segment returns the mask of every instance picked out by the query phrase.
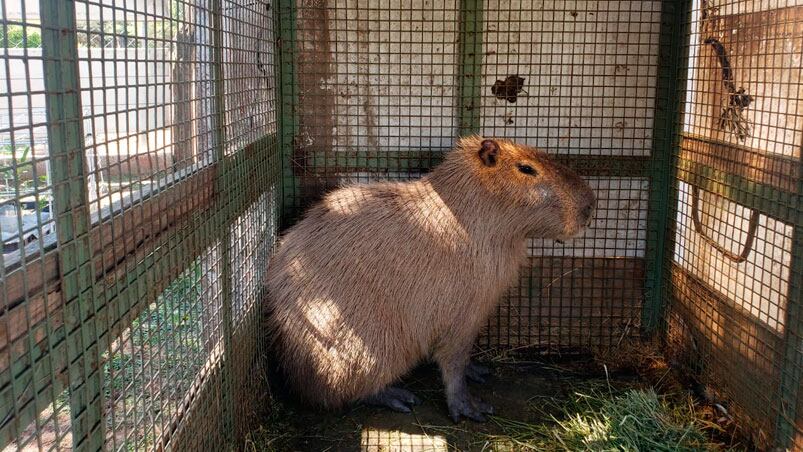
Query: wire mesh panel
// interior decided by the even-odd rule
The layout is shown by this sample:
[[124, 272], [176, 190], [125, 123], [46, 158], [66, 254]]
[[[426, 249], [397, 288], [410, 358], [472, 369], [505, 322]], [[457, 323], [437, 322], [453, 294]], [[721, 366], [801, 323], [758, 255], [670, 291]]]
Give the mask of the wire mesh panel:
[[[0, 159], [0, 227], [3, 249], [0, 259], [0, 281], [3, 297], [0, 307], [0, 447], [12, 450], [18, 447], [49, 449], [72, 445], [70, 407], [64, 384], [54, 387], [33, 379], [34, 373], [46, 379], [65, 376], [62, 359], [57, 366], [47, 355], [54, 352], [64, 353], [64, 315], [58, 308], [61, 300], [61, 287], [57, 272], [59, 259], [55, 252], [56, 238], [56, 216], [53, 207], [53, 185], [47, 119], [46, 96], [59, 94], [46, 88], [44, 72], [46, 62], [42, 47], [43, 30], [39, 2], [5, 1], [0, 9]], [[64, 121], [75, 124], [76, 116]]]
[[278, 223], [280, 186], [277, 136], [274, 13], [265, 2], [209, 0], [92, 0], [65, 2], [58, 0], [22, 0], [2, 3], [2, 98], [9, 105], [0, 109], [0, 139], [8, 149], [5, 167], [3, 241], [2, 280], [4, 297], [0, 318], [0, 432], [0, 446], [10, 449], [81, 450], [221, 449], [243, 436], [255, 409], [252, 394], [266, 392], [254, 367], [259, 362], [257, 300]]
[[801, 109], [801, 50], [803, 46], [803, 8], [795, 2], [727, 1], [695, 0], [685, 24], [688, 71], [680, 88], [684, 106], [680, 145], [676, 155], [677, 187], [672, 261], [668, 275], [671, 285], [671, 303], [668, 315], [670, 349], [690, 371], [733, 403], [732, 411], [742, 415], [759, 445], [790, 446], [793, 440], [801, 446], [799, 399], [801, 364], [800, 336], [801, 254], [801, 172], [800, 156], [803, 113]]
[[407, 179], [430, 167], [438, 152], [451, 147], [455, 136], [457, 81], [458, 4], [456, 0], [432, 1], [361, 2], [346, 0], [322, 2], [301, 0], [296, 5], [296, 41], [288, 44], [297, 53], [293, 56], [297, 64], [295, 78], [299, 95], [293, 108], [298, 118], [297, 131], [293, 138], [290, 168], [296, 178], [296, 185], [290, 194], [297, 211], [319, 197], [322, 191], [344, 180], [368, 181], [378, 177]]
[[190, 390], [199, 387], [219, 365], [222, 358], [220, 306], [220, 252], [216, 246], [205, 252], [182, 273], [149, 305], [145, 308], [110, 346], [104, 369], [104, 390], [107, 395], [106, 410], [107, 418], [106, 443], [109, 450], [151, 449], [167, 437], [177, 417], [188, 408]]
[[586, 176], [601, 198], [597, 220], [586, 235], [563, 246], [541, 240], [531, 243], [529, 265], [523, 270], [521, 284], [514, 288], [481, 342], [484, 346], [606, 347], [639, 330], [644, 283], [650, 158], [653, 141], [661, 2], [410, 1], [392, 2], [331, 1], [297, 1], [292, 48], [298, 93], [290, 106], [298, 124], [290, 138], [291, 206], [295, 215], [327, 189], [344, 182], [417, 178], [438, 163], [458, 135], [472, 133], [509, 138], [545, 149]]
[[[503, 305], [486, 338], [487, 344], [509, 346], [536, 345], [546, 347], [608, 347], [639, 331], [645, 274], [646, 222], [649, 192], [648, 159], [652, 149], [660, 32], [661, 2], [606, 1], [503, 2], [486, 0], [483, 4], [482, 63], [480, 90], [480, 132], [485, 136], [503, 136], [547, 150], [585, 175], [599, 199], [596, 218], [588, 232], [564, 245], [544, 240], [531, 241], [529, 266], [524, 269], [520, 285], [512, 289], [508, 303]], [[572, 156], [614, 157], [609, 159], [579, 159]]]
[[248, 2], [225, 0], [222, 3], [223, 12], [222, 17], [223, 60], [225, 65], [224, 80], [226, 111], [225, 122], [227, 142], [227, 153], [236, 151], [265, 136], [276, 133], [277, 123], [275, 101], [276, 97], [273, 13], [270, 2], [266, 1]]
[[525, 142], [559, 154], [645, 156], [650, 154], [658, 63], [657, 58], [661, 8], [660, 1], [502, 1], [486, 0], [483, 4], [482, 69], [481, 96], [482, 104], [481, 133], [488, 135], [500, 135]]
[[76, 11], [85, 135], [89, 183], [89, 197], [93, 211], [103, 215], [103, 209], [114, 210], [117, 206], [141, 197], [160, 184], [169, 183], [183, 174], [210, 161], [213, 138], [212, 120], [213, 92], [212, 69], [212, 34], [208, 1], [151, 2], [141, 0], [133, 3], [106, 1], [76, 2]]

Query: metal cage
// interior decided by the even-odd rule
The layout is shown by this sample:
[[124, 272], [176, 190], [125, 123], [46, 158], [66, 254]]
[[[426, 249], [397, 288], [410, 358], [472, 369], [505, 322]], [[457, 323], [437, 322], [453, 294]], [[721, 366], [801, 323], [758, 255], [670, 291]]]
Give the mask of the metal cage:
[[599, 199], [597, 218], [584, 236], [564, 244], [531, 239], [528, 263], [478, 340], [480, 347], [554, 352], [612, 349], [644, 335], [660, 338], [671, 362], [725, 398], [759, 447], [803, 448], [803, 313], [803, 167], [803, 5], [793, 0], [512, 0], [6, 0], [0, 3], [0, 202], [3, 249], [0, 266], [0, 445], [8, 450], [222, 449], [242, 442], [266, 393], [259, 308], [265, 296], [261, 281], [280, 230], [291, 224], [326, 191], [343, 183], [417, 178], [438, 164], [459, 136], [475, 133], [512, 139], [542, 148], [589, 180]]

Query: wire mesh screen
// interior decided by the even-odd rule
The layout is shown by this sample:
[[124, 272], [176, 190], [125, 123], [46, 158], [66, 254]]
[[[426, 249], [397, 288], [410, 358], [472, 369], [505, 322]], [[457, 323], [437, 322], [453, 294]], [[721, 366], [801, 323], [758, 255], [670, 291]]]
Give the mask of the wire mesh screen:
[[437, 164], [459, 135], [471, 133], [509, 138], [542, 148], [581, 172], [590, 181], [600, 199], [597, 220], [584, 236], [562, 246], [542, 239], [530, 244], [530, 263], [480, 341], [482, 346], [503, 347], [535, 346], [547, 349], [577, 347], [608, 347], [639, 331], [644, 287], [651, 154], [661, 29], [661, 2], [617, 1], [418, 1], [374, 2], [296, 1], [295, 55], [298, 94], [292, 105], [298, 121], [289, 158], [293, 184], [287, 194], [296, 213], [318, 199], [324, 191], [345, 182], [417, 178]]
[[[492, 321], [487, 340], [488, 345], [598, 348], [617, 344], [639, 330], [644, 287], [647, 216], [649, 191], [648, 159], [651, 153], [657, 80], [661, 9], [661, 2], [587, 2], [583, 1], [529, 2], [486, 1], [483, 5], [482, 66], [480, 132], [485, 136], [502, 136], [545, 149], [584, 174], [599, 198], [595, 222], [583, 236], [563, 245], [543, 240], [533, 240], [530, 246], [530, 262], [497, 319]], [[606, 156], [613, 159], [583, 159]]]
[[677, 196], [673, 203], [672, 243], [674, 248], [667, 275], [672, 298], [668, 313], [668, 347], [687, 369], [720, 393], [722, 398], [733, 402], [733, 410], [751, 421], [750, 429], [760, 447], [773, 445], [802, 448], [800, 384], [801, 367], [800, 332], [801, 272], [801, 169], [800, 156], [803, 116], [801, 108], [801, 50], [803, 46], [803, 8], [795, 2], [727, 1], [695, 0], [684, 23], [684, 56], [689, 66], [679, 88], [684, 105], [679, 147], [676, 151]]
[[393, 2], [389, 3], [341, 1], [323, 2], [301, 1], [296, 4], [296, 41], [287, 43], [297, 64], [294, 81], [299, 94], [291, 106], [299, 119], [289, 166], [298, 179], [289, 194], [296, 213], [318, 198], [323, 190], [344, 180], [367, 181], [377, 177], [407, 179], [429, 168], [439, 152], [451, 146], [456, 132], [456, 114], [458, 38], [458, 2], [437, 0], [432, 2]]
[[275, 13], [266, 2], [222, 0], [106, 1], [8, 0], [0, 8], [0, 99], [0, 154], [3, 176], [1, 199], [3, 251], [0, 269], [4, 296], [0, 312], [0, 442], [3, 449], [80, 450], [222, 449], [243, 436], [257, 407], [253, 395], [265, 391], [255, 367], [259, 360], [257, 300], [261, 298], [260, 283], [277, 230], [281, 187], [277, 119], [274, 30]]

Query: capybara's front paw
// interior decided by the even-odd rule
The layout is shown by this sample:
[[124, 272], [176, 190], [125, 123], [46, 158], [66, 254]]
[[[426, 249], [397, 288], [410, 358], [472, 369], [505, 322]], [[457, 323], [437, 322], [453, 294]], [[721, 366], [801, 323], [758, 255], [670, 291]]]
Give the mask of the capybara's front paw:
[[388, 387], [374, 395], [364, 398], [363, 402], [370, 405], [386, 407], [398, 412], [410, 413], [412, 405], [417, 405], [421, 403], [420, 399], [411, 392], [401, 388], [393, 387]]
[[485, 414], [493, 414], [494, 411], [491, 405], [471, 396], [466, 390], [464, 392], [451, 398], [448, 402], [450, 416], [455, 423], [459, 422], [462, 417], [478, 422], [486, 422], [487, 419]]

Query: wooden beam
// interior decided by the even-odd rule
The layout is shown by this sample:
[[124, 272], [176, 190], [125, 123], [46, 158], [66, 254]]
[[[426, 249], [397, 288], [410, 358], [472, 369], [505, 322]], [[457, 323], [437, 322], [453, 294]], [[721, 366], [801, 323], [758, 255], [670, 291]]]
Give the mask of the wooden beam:
[[93, 259], [97, 275], [104, 275], [113, 271], [123, 260], [151, 242], [157, 237], [184, 220], [194, 212], [204, 211], [215, 202], [215, 190], [214, 183], [218, 174], [219, 164], [212, 164], [202, 169], [176, 184], [143, 200], [132, 201], [119, 214], [96, 226], [91, 230]]
[[753, 149], [742, 146], [708, 140], [700, 136], [684, 135], [681, 142], [680, 159], [705, 165], [718, 171], [738, 176], [752, 182], [770, 186], [778, 190], [794, 193], [797, 191], [797, 182], [801, 177], [800, 171], [799, 158], [789, 157]]
[[796, 224], [801, 214], [797, 202], [798, 195], [785, 191], [780, 190], [773, 186], [752, 181], [741, 176], [732, 174], [697, 162], [679, 158], [677, 162], [677, 178], [681, 181], [722, 197], [750, 209], [760, 211], [762, 214], [788, 224]]
[[[404, 149], [373, 151], [347, 150], [332, 152], [322, 152], [306, 151], [305, 161], [293, 160], [293, 172], [298, 176], [307, 178], [316, 177], [336, 176], [358, 172], [373, 172], [377, 173], [394, 172], [409, 172], [413, 171], [428, 172], [440, 163], [450, 149], [434, 148], [436, 149]], [[594, 177], [648, 177], [650, 156], [619, 156], [568, 154], [550, 154], [551, 159], [568, 166], [583, 176]]]
[[16, 307], [27, 299], [34, 297], [44, 290], [57, 290], [59, 286], [59, 254], [54, 250], [46, 253], [44, 257], [40, 256], [13, 271], [0, 281], [0, 289], [5, 292], [6, 305], [0, 309], [0, 318], [7, 311]]

